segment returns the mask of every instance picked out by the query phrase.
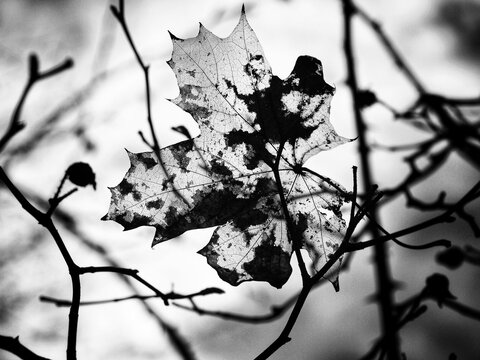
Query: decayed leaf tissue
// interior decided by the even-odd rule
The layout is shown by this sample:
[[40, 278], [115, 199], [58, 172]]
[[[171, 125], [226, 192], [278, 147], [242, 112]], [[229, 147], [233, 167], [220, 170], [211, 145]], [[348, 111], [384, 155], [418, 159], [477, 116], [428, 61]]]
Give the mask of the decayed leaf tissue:
[[[154, 152], [129, 153], [131, 167], [119, 185], [111, 189], [112, 197], [110, 208], [104, 219], [117, 221], [127, 229], [153, 225], [156, 229], [153, 245], [178, 236], [190, 229], [218, 226], [207, 245], [199, 251], [224, 280], [233, 285], [249, 280], [266, 281], [279, 289], [291, 275], [292, 236], [306, 249], [316, 271], [322, 267], [341, 242], [345, 224], [340, 211], [344, 196], [341, 186], [330, 180], [320, 181], [301, 170], [306, 160], [317, 153], [350, 141], [336, 133], [329, 121], [329, 108], [334, 89], [324, 81], [321, 61], [309, 56], [299, 57], [291, 74], [283, 80], [273, 75], [262, 49], [242, 10], [239, 23], [228, 38], [218, 38], [201, 25], [197, 37], [183, 40], [172, 35], [173, 53], [169, 63], [177, 78], [181, 94], [172, 101], [192, 116], [199, 125], [201, 136], [160, 149], [161, 165]], [[325, 275], [332, 283], [337, 284], [339, 263]], [[293, 225], [287, 230], [287, 221], [282, 204], [282, 196]]]

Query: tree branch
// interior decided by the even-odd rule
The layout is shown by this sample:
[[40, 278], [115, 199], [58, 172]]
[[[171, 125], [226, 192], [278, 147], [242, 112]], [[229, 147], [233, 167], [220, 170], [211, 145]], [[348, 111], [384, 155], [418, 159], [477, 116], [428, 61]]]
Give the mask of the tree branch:
[[32, 351], [20, 343], [19, 337], [11, 337], [0, 335], [0, 349], [3, 349], [15, 355], [21, 359], [26, 360], [50, 360], [36, 354]]
[[33, 206], [25, 197], [21, 192], [11, 181], [1, 166], [0, 166], [0, 179], [6, 186], [26, 211], [31, 215], [43, 226], [49, 231], [56, 244], [59, 249], [66, 264], [70, 275], [72, 286], [72, 304], [69, 313], [67, 347], [67, 360], [76, 360], [76, 347], [78, 323], [78, 313], [81, 293], [80, 276], [79, 268], [74, 262], [65, 245], [64, 242], [53, 223], [51, 217], [47, 214], [42, 212]]
[[[170, 176], [160, 154], [160, 147], [157, 135], [156, 135], [152, 119], [151, 102], [151, 95], [149, 75], [149, 65], [146, 65], [136, 47], [130, 32], [125, 16], [125, 11], [124, 0], [119, 0], [118, 8], [112, 5], [110, 8], [114, 16], [118, 21], [122, 28], [129, 44], [142, 71], [144, 76], [147, 114], [147, 119], [149, 126], [151, 135], [153, 142], [153, 147], [144, 137], [143, 133], [139, 132], [141, 138], [144, 143], [151, 146], [151, 148], [155, 154], [162, 169], [167, 178], [170, 178]], [[180, 199], [188, 206], [191, 207], [185, 198], [172, 183], [172, 189], [175, 195]]]
[[4, 149], [8, 142], [20, 131], [26, 126], [21, 120], [21, 113], [26, 99], [29, 93], [35, 84], [40, 81], [56, 75], [72, 67], [73, 65], [73, 60], [68, 58], [59, 64], [47, 70], [43, 71], [39, 71], [39, 61], [36, 54], [29, 55], [28, 63], [29, 73], [27, 82], [17, 103], [12, 113], [9, 124], [6, 131], [0, 140], [0, 153]]
[[[371, 188], [373, 183], [371, 173], [371, 166], [369, 158], [369, 148], [366, 137], [367, 131], [366, 124], [360, 109], [361, 108], [358, 97], [359, 89], [356, 72], [352, 35], [352, 18], [357, 13], [357, 9], [352, 0], [342, 0], [343, 7], [344, 29], [344, 50], [347, 66], [347, 83], [350, 89], [353, 100], [353, 108], [356, 127], [358, 135], [360, 159], [364, 184], [367, 189]], [[398, 338], [395, 329], [395, 324], [392, 314], [394, 300], [393, 293], [394, 287], [390, 269], [387, 250], [384, 244], [379, 242], [374, 250], [374, 254], [376, 270], [375, 272], [377, 281], [379, 305], [381, 318], [382, 330], [388, 344], [388, 360], [400, 360], [400, 350]], [[370, 233], [375, 237], [379, 236], [378, 228], [372, 225], [367, 228]], [[370, 216], [374, 223], [378, 223], [376, 209], [371, 209]]]
[[366, 247], [375, 246], [376, 244], [385, 242], [392, 239], [414, 233], [437, 224], [445, 222], [453, 222], [455, 219], [452, 215], [462, 210], [465, 205], [478, 197], [477, 191], [480, 191], [480, 180], [453, 206], [441, 214], [439, 215], [417, 224], [398, 231], [387, 235], [379, 236], [370, 240], [356, 243], [352, 243], [348, 245], [348, 251], [354, 251], [366, 248]]
[[[211, 287], [191, 294], [180, 294], [173, 292], [165, 294], [161, 293], [161, 295], [156, 293], [155, 295], [141, 295], [137, 294], [123, 297], [102, 300], [86, 301], [81, 301], [80, 306], [103, 305], [103, 304], [116, 303], [131, 300], [146, 300], [156, 298], [161, 298], [168, 306], [168, 300], [192, 299], [199, 296], [205, 296], [213, 294], [222, 294], [225, 292], [219, 288], [215, 288]], [[67, 300], [61, 299], [45, 296], [40, 296], [40, 301], [51, 303], [59, 307], [63, 307], [70, 306], [71, 302]]]

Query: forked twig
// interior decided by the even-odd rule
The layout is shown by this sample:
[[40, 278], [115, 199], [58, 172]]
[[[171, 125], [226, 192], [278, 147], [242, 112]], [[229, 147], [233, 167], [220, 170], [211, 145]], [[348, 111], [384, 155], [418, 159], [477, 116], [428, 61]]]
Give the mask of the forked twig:
[[21, 119], [21, 115], [24, 103], [28, 95], [35, 84], [40, 81], [56, 75], [64, 71], [73, 67], [73, 59], [68, 58], [57, 65], [45, 71], [40, 71], [39, 66], [39, 60], [36, 54], [31, 54], [28, 60], [28, 68], [29, 70], [27, 82], [12, 113], [8, 127], [4, 134], [0, 139], [0, 153], [4, 149], [7, 144], [18, 132], [22, 130], [25, 126]]
[[[162, 169], [168, 180], [170, 176], [164, 163], [161, 156], [161, 151], [158, 139], [153, 124], [151, 106], [151, 99], [150, 80], [149, 71], [150, 65], [146, 65], [136, 47], [132, 37], [126, 20], [124, 0], [119, 0], [118, 7], [112, 5], [110, 8], [114, 16], [118, 21], [121, 26], [129, 44], [142, 71], [144, 76], [145, 86], [145, 93], [147, 113], [147, 121], [149, 125], [152, 140], [153, 144], [147, 141], [143, 133], [139, 132], [141, 138], [152, 150], [155, 154]], [[189, 207], [190, 206], [187, 200], [178, 190], [172, 182], [171, 183], [173, 193]]]
[[38, 355], [26, 347], [20, 342], [19, 337], [11, 337], [0, 335], [0, 348], [13, 354], [24, 360], [49, 360], [49, 359]]

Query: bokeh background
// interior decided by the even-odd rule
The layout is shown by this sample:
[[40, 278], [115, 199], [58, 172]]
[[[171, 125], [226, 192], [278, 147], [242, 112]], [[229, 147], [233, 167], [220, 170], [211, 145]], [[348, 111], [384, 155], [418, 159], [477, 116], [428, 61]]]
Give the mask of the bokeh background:
[[[108, 8], [116, 1], [96, 0], [0, 0], [0, 133], [7, 125], [10, 114], [26, 80], [28, 53], [38, 53], [43, 68], [52, 66], [68, 56], [74, 59], [76, 67], [35, 87], [24, 108], [23, 118], [28, 125], [0, 155], [0, 161], [18, 186], [40, 207], [54, 194], [66, 168], [74, 161], [88, 162], [97, 174], [97, 189], [82, 189], [60, 205], [72, 218], [58, 227], [78, 265], [105, 265], [105, 259], [92, 249], [92, 243], [101, 246], [122, 266], [138, 269], [141, 275], [162, 290], [186, 293], [216, 285], [227, 293], [198, 299], [198, 304], [209, 309], [261, 315], [296, 292], [301, 286], [297, 272], [280, 291], [261, 283], [245, 283], [236, 288], [222, 282], [196, 251], [205, 246], [213, 229], [194, 231], [152, 248], [153, 228], [141, 228], [126, 232], [116, 223], [99, 221], [108, 209], [110, 197], [108, 187], [119, 183], [129, 166], [125, 148], [134, 153], [149, 150], [138, 136], [139, 129], [147, 134], [143, 78], [123, 35]], [[23, 343], [43, 356], [55, 359], [64, 358], [68, 310], [38, 301], [40, 294], [69, 299], [71, 289], [67, 269], [51, 238], [19, 205], [6, 190], [0, 187], [0, 334], [19, 337]], [[381, 22], [428, 90], [455, 97], [477, 96], [480, 92], [479, 60], [480, 2], [473, 0], [451, 0], [402, 1], [358, 0], [358, 4]], [[299, 55], [312, 55], [323, 61], [326, 81], [338, 88], [332, 104], [332, 123], [340, 135], [356, 138], [350, 95], [345, 84], [341, 2], [337, 0], [245, 1], [249, 21], [256, 33], [276, 76], [287, 77]], [[228, 36], [239, 18], [242, 1], [148, 0], [126, 1], [127, 18], [135, 41], [151, 70], [153, 116], [162, 147], [184, 139], [170, 127], [184, 124], [194, 136], [199, 132], [192, 118], [167, 100], [178, 95], [175, 77], [166, 62], [170, 57], [171, 45], [167, 29], [180, 38], [196, 36], [199, 21], [220, 37]], [[311, 294], [292, 335], [293, 340], [271, 358], [276, 359], [355, 359], [366, 353], [379, 334], [378, 311], [370, 296], [376, 291], [370, 249], [356, 254], [350, 267], [340, 278], [341, 291], [337, 294], [330, 285], [321, 287]], [[164, 332], [137, 301], [81, 308], [77, 351], [79, 359], [179, 359]], [[285, 324], [285, 315], [272, 323], [251, 325], [198, 315], [149, 299], [149, 304], [189, 342], [198, 359], [252, 359], [274, 340]], [[479, 323], [430, 303], [428, 313], [401, 331], [402, 347], [410, 359], [446, 359], [452, 351], [461, 359], [473, 359], [480, 354]], [[479, 268], [466, 266], [454, 271], [441, 267], [433, 260], [438, 250], [411, 251], [391, 245], [390, 250], [394, 278], [400, 283], [396, 298], [402, 300], [422, 289], [426, 276], [442, 271], [451, 279], [451, 290], [462, 302], [474, 307], [480, 305]], [[400, 111], [413, 103], [417, 94], [399, 72], [369, 29], [355, 22], [354, 39], [361, 87], [373, 89], [384, 101]], [[451, 201], [461, 196], [478, 178], [478, 172], [457, 156], [451, 156], [443, 170], [413, 191], [424, 199], [434, 199], [440, 190], [446, 190]], [[364, 111], [371, 131], [369, 141], [382, 144], [407, 144], [426, 138], [423, 132], [394, 119], [387, 109], [377, 105]], [[351, 189], [351, 166], [359, 164], [356, 142], [316, 156], [306, 165]], [[408, 172], [401, 155], [376, 150], [373, 157], [374, 179], [383, 188], [398, 184]], [[96, 274], [83, 278], [83, 300], [92, 300], [131, 295], [131, 291], [114, 275]], [[446, 237], [459, 245], [478, 242], [462, 221], [405, 238], [409, 243]], [[391, 232], [428, 216], [405, 208], [405, 198], [400, 198], [381, 211], [381, 220]], [[0, 350], [0, 360], [15, 358]]]

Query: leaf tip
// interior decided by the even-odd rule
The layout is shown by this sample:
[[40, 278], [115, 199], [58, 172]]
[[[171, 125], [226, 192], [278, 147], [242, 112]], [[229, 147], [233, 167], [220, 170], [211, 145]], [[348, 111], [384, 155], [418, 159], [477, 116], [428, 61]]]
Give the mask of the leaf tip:
[[131, 152], [127, 149], [125, 148], [126, 153], [127, 151], [127, 155], [131, 163], [135, 163], [134, 162], [137, 156], [135, 153]]
[[157, 227], [156, 228], [154, 238], [151, 245], [152, 248], [158, 244], [166, 241], [170, 239], [168, 238], [166, 238], [162, 233], [161, 228]]
[[329, 281], [332, 283], [332, 284], [334, 288], [335, 292], [339, 292], [340, 290], [339, 281], [338, 276], [336, 279], [332, 280]]
[[206, 246], [201, 249], [197, 251], [197, 255], [198, 254], [206, 257], [208, 252], [207, 253], [207, 249], [208, 245]]
[[[200, 21], [199, 23], [199, 28], [197, 37], [200, 36], [206, 37], [210, 35], [208, 34], [212, 34], [211, 33]], [[213, 36], [215, 36], [214, 34]]]
[[245, 16], [246, 14], [245, 8], [245, 4], [243, 2], [241, 10], [241, 16]]
[[106, 214], [102, 217], [101, 216], [101, 221], [106, 221], [110, 220], [109, 214], [108, 213]]
[[182, 103], [182, 99], [181, 95], [180, 95], [175, 98], [166, 98], [166, 100], [178, 106]]
[[172, 41], [179, 41], [183, 40], [181, 39], [176, 36], [171, 32], [168, 30], [167, 30]]
[[337, 89], [336, 84], [332, 83], [334, 84], [329, 85], [331, 84], [327, 84], [330, 86], [331, 94], [332, 96], [336, 94]]

